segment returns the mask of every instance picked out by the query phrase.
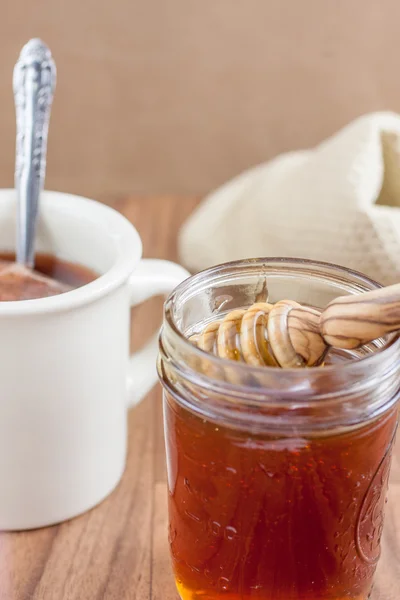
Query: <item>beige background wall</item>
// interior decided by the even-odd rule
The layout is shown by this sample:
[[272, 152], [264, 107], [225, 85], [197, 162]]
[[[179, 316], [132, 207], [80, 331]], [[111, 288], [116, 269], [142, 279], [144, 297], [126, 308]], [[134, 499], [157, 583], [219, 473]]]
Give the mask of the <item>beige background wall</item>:
[[286, 150], [314, 144], [357, 115], [383, 107], [400, 111], [400, 2], [396, 0], [74, 0], [3, 0], [1, 21], [0, 84], [1, 111], [0, 186], [12, 185], [13, 175], [15, 122], [11, 85], [12, 69], [21, 46], [31, 37], [41, 36], [51, 47], [57, 63], [59, 76], [50, 134], [47, 187], [93, 195], [166, 192], [185, 194], [201, 194], [244, 168]]

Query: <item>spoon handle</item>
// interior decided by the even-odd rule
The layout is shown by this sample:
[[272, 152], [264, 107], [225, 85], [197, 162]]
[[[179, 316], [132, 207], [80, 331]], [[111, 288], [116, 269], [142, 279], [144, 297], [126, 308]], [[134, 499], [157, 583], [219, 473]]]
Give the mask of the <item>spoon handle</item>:
[[50, 114], [56, 79], [56, 68], [49, 49], [40, 39], [32, 39], [23, 48], [14, 69], [13, 82], [17, 129], [16, 145], [15, 184], [18, 201], [16, 258], [18, 262], [30, 267], [34, 266], [34, 243], [38, 210], [39, 196], [44, 184], [46, 163], [47, 138]]

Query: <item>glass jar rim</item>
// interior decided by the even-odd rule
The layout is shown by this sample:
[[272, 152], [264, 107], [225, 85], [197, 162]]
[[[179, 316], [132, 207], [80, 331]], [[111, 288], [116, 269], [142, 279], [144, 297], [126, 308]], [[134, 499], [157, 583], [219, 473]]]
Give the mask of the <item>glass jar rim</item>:
[[[382, 285], [365, 275], [349, 268], [326, 262], [300, 258], [278, 257], [269, 257], [267, 258], [245, 259], [219, 264], [201, 271], [188, 278], [176, 287], [166, 300], [165, 305], [165, 315], [164, 326], [168, 327], [170, 333], [175, 337], [177, 342], [183, 345], [187, 352], [200, 359], [206, 356], [210, 364], [214, 363], [216, 367], [223, 368], [227, 363], [227, 359], [207, 353], [193, 345], [180, 330], [174, 318], [174, 314], [178, 299], [190, 288], [202, 283], [205, 278], [211, 277], [222, 270], [229, 273], [234, 269], [246, 269], [256, 267], [260, 265], [267, 266], [288, 267], [292, 266], [310, 268], [316, 267], [326, 270], [331, 270], [343, 275], [343, 284], [349, 276], [358, 284], [359, 292], [381, 288]], [[338, 371], [346, 373], [367, 369], [373, 369], [383, 356], [388, 358], [400, 351], [400, 336], [392, 335], [377, 351], [360, 358], [342, 363], [324, 366], [323, 370], [328, 375]], [[239, 362], [235, 362], [235, 368], [242, 370], [249, 375], [256, 375], [261, 373], [278, 371], [276, 367], [262, 366], [254, 366]], [[293, 368], [285, 368], [285, 377], [296, 379], [301, 373], [303, 369]], [[307, 369], [307, 376], [311, 378], [320, 369]], [[353, 283], [352, 288], [357, 287]]]
[[[275, 282], [286, 281], [287, 275], [304, 281], [314, 276], [314, 283], [325, 284], [328, 292], [355, 293], [380, 288], [380, 284], [356, 271], [328, 263], [303, 259], [279, 258], [262, 258], [230, 262], [207, 269], [192, 276], [178, 286], [165, 303], [163, 327], [160, 336], [158, 370], [163, 387], [183, 405], [205, 418], [229, 422], [234, 427], [269, 428], [278, 432], [324, 432], [338, 428], [357, 426], [382, 414], [399, 400], [400, 378], [400, 337], [394, 333], [375, 351], [363, 358], [317, 368], [280, 369], [275, 367], [254, 366], [221, 358], [201, 350], [188, 340], [187, 334], [180, 322], [184, 319], [186, 303], [210, 290], [255, 281], [257, 285], [246, 298], [252, 297], [262, 281], [272, 282], [275, 274]], [[210, 300], [218, 300], [210, 292]], [[259, 272], [264, 268], [261, 278]]]

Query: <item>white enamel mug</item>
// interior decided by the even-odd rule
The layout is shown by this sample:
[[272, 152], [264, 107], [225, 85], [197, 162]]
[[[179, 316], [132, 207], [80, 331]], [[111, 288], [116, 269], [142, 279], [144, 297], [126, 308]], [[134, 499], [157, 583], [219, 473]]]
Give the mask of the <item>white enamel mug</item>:
[[[53, 524], [75, 516], [96, 505], [110, 493], [120, 480], [125, 464], [127, 437], [127, 408], [139, 402], [155, 383], [157, 345], [155, 337], [140, 351], [129, 358], [130, 326], [130, 308], [152, 296], [168, 293], [189, 274], [181, 267], [168, 261], [141, 259], [142, 245], [137, 231], [121, 214], [95, 201], [56, 192], [42, 192], [36, 250], [87, 266], [101, 275], [92, 283], [58, 296], [25, 301], [0, 303], [0, 530], [12, 530], [34, 528]], [[0, 251], [13, 250], [15, 246], [16, 196], [14, 190], [0, 190]]]

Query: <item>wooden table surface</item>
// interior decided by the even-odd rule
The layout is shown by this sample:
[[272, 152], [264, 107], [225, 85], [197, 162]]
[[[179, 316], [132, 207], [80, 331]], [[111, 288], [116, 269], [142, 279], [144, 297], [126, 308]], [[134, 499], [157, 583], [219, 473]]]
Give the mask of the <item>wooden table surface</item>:
[[[35, 531], [0, 535], [0, 600], [177, 600], [170, 569], [167, 541], [166, 481], [162, 432], [161, 390], [158, 385], [140, 405], [129, 412], [129, 445], [126, 471], [119, 486], [102, 504], [82, 516], [60, 525]], [[180, 225], [196, 204], [194, 199], [150, 198], [146, 199], [119, 199], [112, 204], [133, 222], [142, 236], [145, 256], [176, 259], [176, 233]], [[400, 600], [400, 443], [399, 439], [393, 462], [390, 494], [387, 509], [382, 558], [379, 566], [372, 600]], [[134, 310], [132, 322], [136, 347], [152, 333], [156, 320], [161, 318], [162, 299], [155, 299]]]

